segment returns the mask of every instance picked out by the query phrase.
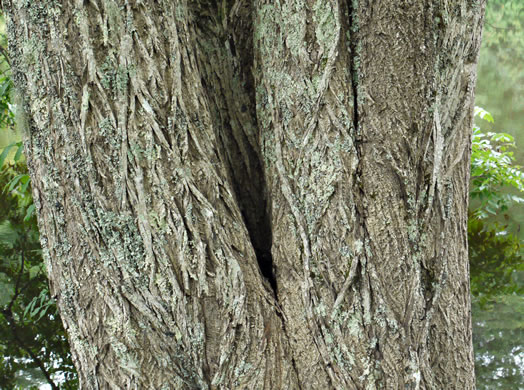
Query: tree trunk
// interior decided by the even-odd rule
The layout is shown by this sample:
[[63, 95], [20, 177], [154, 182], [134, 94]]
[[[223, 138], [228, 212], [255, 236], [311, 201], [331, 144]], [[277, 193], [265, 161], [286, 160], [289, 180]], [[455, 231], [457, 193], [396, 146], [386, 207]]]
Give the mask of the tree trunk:
[[394, 0], [360, 1], [321, 0], [125, 1], [105, 0], [41, 1], [4, 0], [15, 83], [21, 96], [19, 119], [27, 130], [26, 149], [49, 278], [69, 338], [82, 389], [474, 389], [466, 230], [472, 107], [484, 1], [462, 0], [418, 1]]

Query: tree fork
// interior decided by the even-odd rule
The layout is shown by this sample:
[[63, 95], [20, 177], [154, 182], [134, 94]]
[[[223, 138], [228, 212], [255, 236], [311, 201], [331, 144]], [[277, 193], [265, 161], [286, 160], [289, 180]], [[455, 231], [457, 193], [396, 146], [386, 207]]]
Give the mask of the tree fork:
[[466, 234], [469, 152], [474, 87], [484, 1], [446, 0], [439, 2], [309, 0], [274, 1], [160, 1], [154, 2], [103, 0], [61, 2], [4, 0], [15, 84], [25, 102], [22, 108], [27, 119], [26, 151], [50, 284], [68, 334], [82, 388], [244, 388], [287, 389], [362, 388], [474, 389]]

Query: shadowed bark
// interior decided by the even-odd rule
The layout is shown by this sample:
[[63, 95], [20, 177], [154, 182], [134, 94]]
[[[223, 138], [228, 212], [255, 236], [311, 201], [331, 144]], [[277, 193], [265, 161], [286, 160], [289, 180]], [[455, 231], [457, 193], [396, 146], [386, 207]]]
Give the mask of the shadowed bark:
[[420, 1], [341, 1], [337, 0], [245, 1], [30, 1], [3, 1], [7, 19], [15, 83], [21, 96], [27, 155], [50, 283], [67, 330], [82, 389], [147, 389], [474, 389], [466, 230], [472, 105], [484, 2], [464, 0]]

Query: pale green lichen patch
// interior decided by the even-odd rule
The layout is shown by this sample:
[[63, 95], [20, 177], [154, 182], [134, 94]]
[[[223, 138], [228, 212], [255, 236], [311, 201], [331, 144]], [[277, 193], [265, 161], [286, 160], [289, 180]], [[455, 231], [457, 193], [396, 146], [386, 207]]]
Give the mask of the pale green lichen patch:
[[136, 377], [140, 377], [139, 370], [139, 364], [134, 353], [129, 351], [126, 345], [118, 341], [118, 338], [115, 338], [111, 343], [113, 351], [120, 362], [120, 366], [131, 374]]
[[44, 43], [36, 37], [32, 37], [23, 43], [22, 50], [22, 55], [21, 62], [26, 70], [33, 69], [34, 65], [38, 69], [40, 69], [39, 62], [40, 64], [40, 57], [42, 54], [44, 47]]
[[285, 32], [285, 43], [291, 54], [296, 57], [305, 55], [306, 43], [305, 44], [307, 18], [305, 9], [302, 3], [298, 2], [291, 2], [283, 7], [282, 12], [283, 28]]
[[328, 55], [331, 47], [336, 44], [337, 24], [331, 3], [322, 0], [318, 0], [313, 7], [313, 20], [315, 24], [315, 32], [318, 44], [320, 45], [321, 51], [324, 55]]
[[276, 13], [274, 5], [267, 4], [260, 7], [257, 11], [257, 24], [254, 33], [254, 43], [261, 51], [261, 61], [270, 61], [272, 49], [273, 51], [276, 44], [278, 50], [282, 51], [282, 38], [278, 31], [280, 30], [279, 21], [276, 17], [280, 13]]
[[[101, 257], [103, 262], [106, 266], [120, 269], [135, 280], [134, 283], [143, 284], [147, 277], [140, 271], [147, 267], [145, 260], [145, 254], [141, 238], [135, 221], [131, 216], [119, 215], [113, 212], [105, 212], [98, 209], [99, 227], [105, 239], [106, 250], [101, 251]], [[116, 260], [115, 264], [112, 263]]]
[[113, 92], [114, 95], [117, 96], [124, 94], [127, 90], [128, 85], [130, 76], [130, 72], [133, 73], [130, 67], [117, 66], [112, 56], [107, 56], [105, 60], [100, 67], [101, 80], [100, 80], [103, 87]]
[[187, 15], [187, 10], [186, 6], [182, 3], [177, 3], [175, 7], [175, 12], [174, 14], [176, 19], [179, 21], [183, 22], [185, 19]]

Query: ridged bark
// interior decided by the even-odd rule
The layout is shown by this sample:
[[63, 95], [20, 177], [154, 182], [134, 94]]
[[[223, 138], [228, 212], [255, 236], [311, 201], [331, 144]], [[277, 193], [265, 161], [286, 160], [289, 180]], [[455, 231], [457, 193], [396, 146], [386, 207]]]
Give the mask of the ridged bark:
[[417, 1], [262, 0], [186, 1], [36, 1], [4, 0], [15, 82], [21, 96], [20, 119], [27, 129], [26, 151], [51, 287], [67, 331], [83, 389], [474, 389], [466, 230], [472, 105], [484, 2], [465, 0]]

